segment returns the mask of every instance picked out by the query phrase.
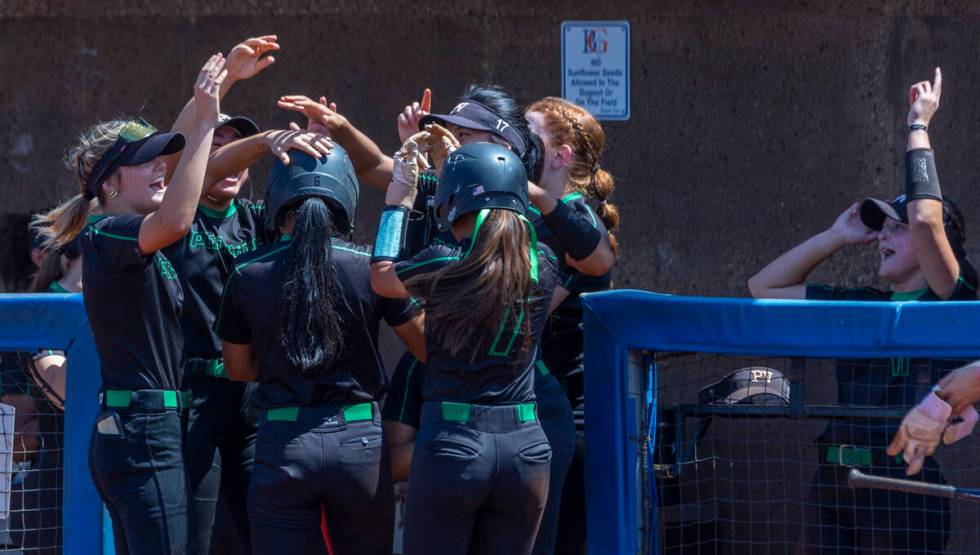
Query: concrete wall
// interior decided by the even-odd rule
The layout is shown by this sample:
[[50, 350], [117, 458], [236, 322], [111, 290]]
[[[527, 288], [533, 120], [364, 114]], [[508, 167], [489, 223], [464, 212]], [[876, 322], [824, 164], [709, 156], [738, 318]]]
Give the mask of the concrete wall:
[[[746, 277], [784, 249], [829, 225], [848, 204], [867, 195], [890, 196], [901, 190], [907, 87], [941, 64], [946, 76], [942, 106], [932, 128], [943, 187], [962, 205], [973, 228], [980, 226], [979, 157], [973, 140], [980, 126], [979, 10], [966, 3], [869, 2], [865, 3], [757, 2], [686, 3], [463, 1], [440, 7], [406, 2], [249, 0], [227, 5], [189, 0], [170, 2], [131, 1], [41, 2], [0, 0], [0, 229], [10, 240], [0, 245], [2, 280], [10, 290], [27, 269], [23, 229], [28, 211], [58, 201], [76, 190], [59, 159], [79, 130], [100, 118], [138, 113], [166, 127], [188, 96], [197, 68], [213, 51], [226, 50], [242, 36], [278, 32], [283, 46], [278, 63], [260, 78], [237, 86], [224, 104], [225, 111], [250, 114], [264, 126], [284, 126], [289, 119], [273, 101], [282, 93], [327, 94], [358, 125], [390, 151], [397, 146], [393, 117], [427, 85], [434, 89], [435, 109], [447, 109], [469, 81], [491, 81], [510, 87], [522, 101], [560, 93], [560, 22], [575, 19], [628, 19], [632, 27], [632, 120], [607, 123], [608, 149], [602, 164], [617, 176], [623, 253], [617, 268], [615, 286], [691, 294], [744, 295]], [[840, 256], [820, 270], [817, 278], [851, 283], [873, 279], [874, 255], [871, 248]], [[382, 196], [369, 190], [359, 211], [359, 240], [371, 242]], [[253, 187], [261, 189], [262, 171]]]

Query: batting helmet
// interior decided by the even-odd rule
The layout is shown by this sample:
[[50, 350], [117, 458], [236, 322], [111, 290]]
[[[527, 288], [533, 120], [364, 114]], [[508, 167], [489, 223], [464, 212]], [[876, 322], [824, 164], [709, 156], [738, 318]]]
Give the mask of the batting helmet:
[[474, 143], [462, 147], [450, 154], [444, 165], [436, 193], [436, 214], [439, 230], [445, 232], [450, 230], [452, 225], [461, 215], [479, 210], [496, 208], [514, 211], [521, 215], [526, 215], [528, 207], [527, 176], [522, 162], [518, 156], [505, 147], [489, 143]]
[[333, 220], [336, 232], [347, 235], [353, 231], [355, 213], [359, 190], [356, 175], [347, 153], [343, 148], [335, 144], [332, 151], [327, 155], [317, 158], [305, 153], [292, 150], [289, 154], [291, 162], [288, 166], [277, 160], [270, 174], [266, 202], [266, 213], [267, 223], [271, 229], [278, 229], [283, 223], [288, 208], [309, 197], [318, 197], [325, 200], [333, 213]]

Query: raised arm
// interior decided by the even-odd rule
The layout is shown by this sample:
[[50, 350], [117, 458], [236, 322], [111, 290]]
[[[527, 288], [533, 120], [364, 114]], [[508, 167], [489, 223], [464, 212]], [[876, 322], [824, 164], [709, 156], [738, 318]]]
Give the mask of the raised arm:
[[604, 275], [610, 271], [615, 261], [615, 255], [606, 233], [582, 214], [569, 207], [543, 188], [529, 181], [528, 186], [529, 199], [540, 212], [545, 222], [561, 243], [566, 252], [565, 259], [568, 264], [583, 274], [597, 276]]
[[912, 86], [909, 92], [910, 107], [907, 119], [909, 130], [906, 157], [906, 192], [909, 227], [917, 259], [929, 286], [940, 298], [947, 299], [954, 293], [960, 272], [960, 266], [946, 235], [943, 223], [943, 205], [941, 192], [927, 127], [939, 106], [942, 84], [941, 68], [936, 68], [934, 82], [922, 81]]
[[220, 148], [211, 155], [207, 168], [205, 180], [205, 189], [227, 177], [236, 174], [249, 167], [264, 155], [270, 152], [287, 165], [289, 164], [288, 150], [299, 150], [317, 158], [330, 153], [333, 143], [329, 137], [314, 132], [293, 129], [289, 130], [269, 130], [230, 143]]
[[[219, 92], [219, 98], [223, 99], [235, 83], [253, 77], [275, 63], [275, 57], [265, 55], [280, 49], [276, 35], [267, 35], [247, 39], [232, 48], [225, 62], [225, 68], [228, 72]], [[194, 107], [194, 101], [192, 97], [185, 105], [172, 127], [172, 132], [188, 133], [196, 118]], [[165, 158], [167, 165], [167, 180], [171, 178], [182, 153], [176, 153]]]
[[180, 160], [169, 183], [159, 208], [144, 219], [140, 227], [138, 240], [140, 250], [146, 255], [176, 242], [188, 232], [194, 217], [202, 191], [209, 151], [219, 108], [219, 89], [227, 74], [224, 68], [224, 57], [219, 53], [211, 57], [200, 72], [194, 89], [195, 119], [185, 136], [186, 141], [183, 155]]
[[427, 134], [423, 132], [408, 139], [395, 156], [393, 178], [387, 189], [385, 201], [386, 207], [381, 216], [371, 267], [371, 283], [373, 291], [380, 296], [390, 298], [406, 298], [410, 296], [402, 281], [397, 274], [395, 265], [400, 254], [407, 224], [408, 212], [412, 209], [417, 193], [417, 180], [424, 162], [419, 151], [419, 141]]
[[877, 233], [864, 225], [860, 219], [859, 203], [855, 203], [839, 216], [832, 227], [816, 235], [782, 255], [749, 279], [748, 284], [751, 295], [756, 298], [795, 299], [804, 299], [806, 295], [805, 281], [810, 272], [821, 262], [845, 246], [852, 244], [866, 244], [875, 240]]

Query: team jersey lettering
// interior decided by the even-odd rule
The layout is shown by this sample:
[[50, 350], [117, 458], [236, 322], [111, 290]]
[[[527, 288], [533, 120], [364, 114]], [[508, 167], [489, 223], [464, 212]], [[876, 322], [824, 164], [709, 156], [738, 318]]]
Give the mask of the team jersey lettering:
[[209, 232], [192, 231], [189, 244], [191, 249], [198, 249], [203, 248], [209, 251], [217, 252], [223, 250], [234, 257], [255, 250], [259, 245], [258, 240], [255, 236], [249, 241], [241, 243], [230, 243], [219, 235]]

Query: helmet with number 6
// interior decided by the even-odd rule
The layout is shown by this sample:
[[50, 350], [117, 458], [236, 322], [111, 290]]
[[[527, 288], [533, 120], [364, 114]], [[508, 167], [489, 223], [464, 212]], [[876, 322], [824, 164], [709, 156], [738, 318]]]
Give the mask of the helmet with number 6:
[[289, 153], [291, 164], [285, 165], [277, 159], [270, 173], [266, 202], [266, 224], [272, 229], [278, 229], [284, 222], [288, 209], [303, 199], [313, 196], [323, 198], [331, 209], [336, 232], [347, 235], [353, 231], [354, 219], [358, 197], [358, 183], [354, 169], [346, 151], [340, 145], [335, 145], [330, 153], [319, 158], [294, 150]]
[[444, 165], [436, 193], [436, 205], [437, 223], [440, 231], [449, 231], [454, 223], [461, 215], [485, 209], [506, 209], [525, 216], [528, 208], [527, 176], [521, 159], [507, 148], [492, 143], [475, 143], [461, 147], [449, 155]]

